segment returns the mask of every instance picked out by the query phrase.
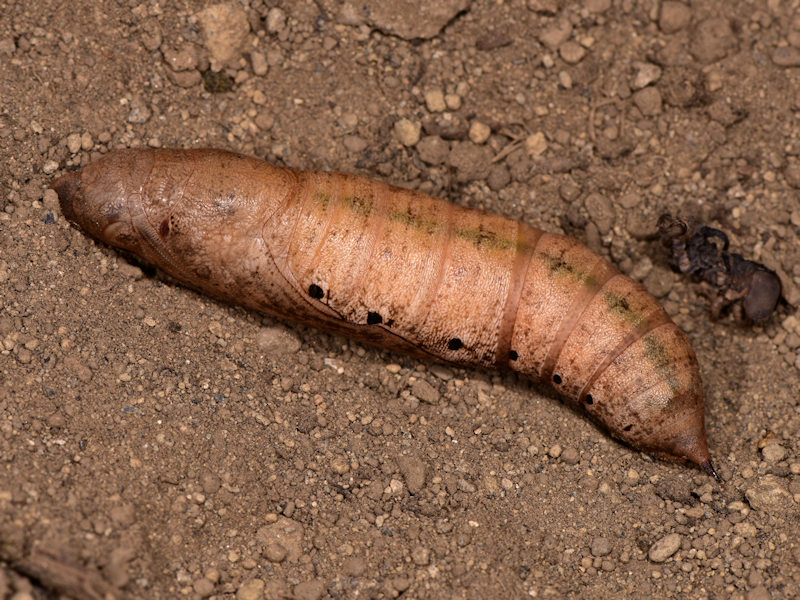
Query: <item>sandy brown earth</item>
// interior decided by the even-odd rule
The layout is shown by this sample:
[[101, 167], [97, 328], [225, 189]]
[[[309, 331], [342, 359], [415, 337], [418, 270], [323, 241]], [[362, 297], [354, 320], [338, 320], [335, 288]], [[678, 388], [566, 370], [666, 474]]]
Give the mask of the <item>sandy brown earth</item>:
[[[415, 2], [247, 1], [211, 8], [203, 2], [5, 2], [0, 6], [0, 598], [327, 598], [791, 598], [800, 590], [800, 245], [800, 2], [784, 1], [535, 0]], [[655, 461], [617, 443], [543, 389], [506, 375], [431, 365], [224, 305], [195, 294], [95, 243], [67, 224], [48, 185], [55, 176], [119, 146], [225, 147], [291, 166], [351, 171], [520, 218], [536, 226], [577, 236], [650, 288], [692, 340], [703, 370], [709, 441], [724, 487], [696, 469]], [[712, 320], [697, 284], [672, 273], [653, 234], [657, 217], [667, 210], [727, 230], [734, 248], [779, 271], [787, 300], [763, 327]]]

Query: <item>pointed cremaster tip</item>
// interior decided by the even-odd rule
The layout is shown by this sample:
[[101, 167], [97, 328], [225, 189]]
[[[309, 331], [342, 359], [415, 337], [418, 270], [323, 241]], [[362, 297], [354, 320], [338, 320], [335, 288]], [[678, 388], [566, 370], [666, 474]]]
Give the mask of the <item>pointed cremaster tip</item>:
[[720, 477], [714, 468], [710, 460], [710, 459], [700, 464], [701, 468], [710, 475], [714, 477], [716, 481], [720, 484], [724, 484], [724, 481]]

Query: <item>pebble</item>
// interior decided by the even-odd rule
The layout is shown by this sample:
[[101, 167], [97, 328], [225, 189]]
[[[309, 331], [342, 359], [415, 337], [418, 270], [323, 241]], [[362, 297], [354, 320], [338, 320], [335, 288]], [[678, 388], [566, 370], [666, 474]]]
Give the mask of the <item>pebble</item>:
[[350, 469], [350, 462], [347, 456], [341, 455], [337, 455], [332, 458], [330, 465], [331, 469], [336, 473], [340, 475], [346, 474]]
[[548, 449], [548, 454], [550, 457], [555, 459], [560, 457], [563, 451], [562, 447], [560, 445], [556, 444], [554, 445]]
[[45, 175], [51, 175], [57, 171], [59, 167], [59, 163], [54, 160], [49, 160], [44, 163], [42, 168]]
[[204, 598], [209, 596], [213, 594], [214, 590], [214, 583], [207, 578], [203, 577], [193, 583], [193, 588], [196, 593], [200, 596]]
[[572, 32], [572, 26], [570, 22], [566, 20], [562, 20], [549, 27], [542, 32], [539, 37], [540, 40], [549, 50], [553, 51], [557, 50], [560, 46], [568, 40]]
[[273, 7], [268, 11], [266, 19], [266, 25], [267, 31], [274, 34], [279, 33], [286, 27], [286, 14], [281, 8]]
[[253, 579], [243, 582], [236, 591], [236, 600], [262, 600], [264, 597], [265, 582], [260, 579]]
[[164, 61], [170, 66], [172, 70], [178, 72], [191, 70], [196, 68], [197, 64], [197, 57], [194, 51], [187, 46], [180, 49], [168, 49], [164, 51]]
[[292, 562], [298, 560], [302, 553], [302, 547], [304, 535], [304, 528], [302, 524], [284, 516], [279, 516], [275, 522], [260, 528], [256, 534], [257, 539], [267, 548], [272, 544], [277, 544], [286, 549], [286, 559]]
[[729, 51], [734, 46], [736, 38], [726, 17], [711, 17], [700, 22], [693, 32], [690, 44], [690, 51], [699, 62], [706, 64], [718, 61], [726, 57]]
[[650, 63], [634, 63], [638, 68], [636, 75], [631, 86], [634, 90], [638, 90], [658, 81], [662, 74], [662, 69], [657, 65]]
[[751, 507], [755, 510], [763, 511], [772, 514], [781, 512], [789, 508], [793, 503], [792, 497], [783, 485], [781, 478], [770, 474], [762, 477], [754, 487], [746, 489], [745, 496]]
[[532, 134], [527, 137], [524, 144], [527, 153], [531, 156], [539, 156], [547, 150], [548, 144], [543, 132], [539, 131]]
[[586, 51], [579, 43], [572, 41], [568, 41], [559, 46], [559, 53], [564, 61], [570, 64], [576, 64], [582, 60], [586, 56]]
[[688, 25], [691, 19], [691, 9], [683, 2], [668, 0], [662, 3], [658, 22], [660, 30], [667, 34], [672, 34], [682, 29]]
[[499, 191], [508, 185], [511, 180], [511, 175], [505, 164], [494, 164], [490, 169], [487, 179], [487, 183], [490, 189], [494, 191]]
[[426, 471], [424, 463], [416, 458], [405, 455], [399, 455], [396, 460], [401, 473], [405, 481], [406, 486], [411, 494], [418, 494], [423, 488], [425, 484]]
[[267, 74], [269, 66], [265, 55], [262, 52], [254, 51], [250, 53], [250, 59], [252, 68], [255, 75], [259, 76], [263, 76]]
[[561, 459], [564, 463], [569, 465], [573, 465], [577, 464], [580, 460], [580, 454], [575, 448], [569, 447], [564, 449], [561, 455]]
[[362, 557], [358, 556], [351, 556], [344, 560], [342, 564], [342, 570], [345, 575], [352, 577], [357, 577], [363, 574], [367, 566], [366, 560]]
[[610, 8], [612, 3], [611, 0], [586, 0], [585, 5], [586, 9], [590, 12], [596, 14], [602, 13], [606, 11]]
[[404, 118], [397, 121], [394, 126], [395, 133], [398, 139], [404, 146], [413, 147], [419, 142], [421, 134], [421, 127], [420, 123]]
[[773, 53], [771, 58], [774, 64], [781, 67], [796, 67], [800, 66], [800, 48], [789, 46], [784, 47], [778, 47]]
[[435, 2], [416, 0], [400, 2], [371, 1], [369, 2], [352, 2], [357, 6], [365, 5], [369, 7], [364, 17], [371, 25], [385, 33], [396, 35], [406, 40], [413, 40], [417, 38], [429, 39], [435, 36], [460, 13], [467, 10], [470, 5], [470, 0], [439, 0]]
[[416, 546], [411, 553], [412, 560], [416, 565], [421, 566], [427, 566], [430, 562], [430, 549], [420, 546]]
[[771, 600], [772, 596], [765, 586], [759, 585], [750, 590], [747, 595], [747, 600]]
[[298, 352], [301, 346], [301, 341], [295, 333], [282, 327], [277, 326], [273, 327], [265, 327], [259, 330], [255, 337], [255, 343], [261, 351], [267, 354], [277, 353], [292, 354]]
[[147, 122], [151, 118], [152, 113], [141, 98], [137, 97], [131, 103], [131, 108], [127, 117], [128, 122], [136, 124], [142, 124]]
[[438, 404], [440, 397], [439, 391], [429, 383], [423, 379], [419, 379], [412, 384], [411, 393], [422, 402], [429, 404]]
[[241, 51], [247, 39], [250, 29], [247, 13], [235, 2], [213, 4], [197, 14], [198, 22], [202, 31], [212, 68], [216, 71], [229, 64], [233, 64], [240, 57]]
[[646, 87], [636, 92], [633, 97], [634, 102], [644, 116], [654, 116], [662, 113], [662, 98], [661, 93], [657, 87]]
[[654, 266], [648, 275], [644, 279], [643, 283], [649, 292], [657, 298], [664, 298], [672, 289], [676, 276], [671, 270], [658, 266]]
[[421, 159], [426, 163], [430, 165], [438, 165], [442, 164], [446, 161], [450, 151], [450, 144], [438, 136], [426, 136], [417, 144], [416, 148]]
[[355, 135], [346, 135], [343, 139], [343, 145], [348, 152], [355, 154], [360, 154], [369, 146], [368, 142], [362, 137]]
[[611, 543], [607, 538], [603, 537], [597, 537], [592, 540], [591, 547], [591, 554], [596, 557], [603, 557], [608, 555], [612, 552], [612, 547]]
[[471, 123], [469, 130], [469, 139], [476, 144], [483, 144], [488, 140], [491, 134], [491, 129], [489, 126], [482, 122], [476, 120]]
[[448, 156], [447, 163], [456, 169], [456, 177], [458, 182], [464, 182], [485, 179], [488, 175], [493, 155], [492, 150], [486, 145], [480, 146], [468, 141], [454, 143]]
[[278, 563], [284, 561], [287, 555], [287, 551], [285, 547], [278, 543], [272, 543], [265, 546], [265, 547], [262, 553], [265, 558], [271, 562]]
[[449, 110], [455, 111], [461, 108], [463, 102], [462, 97], [458, 94], [451, 93], [445, 95], [445, 102]]
[[323, 581], [319, 580], [312, 580], [298, 584], [294, 589], [294, 600], [320, 600], [326, 592], [326, 587]]
[[784, 447], [777, 443], [771, 443], [762, 448], [762, 455], [767, 462], [774, 463], [782, 461], [786, 455], [786, 451]]
[[67, 138], [66, 143], [67, 147], [71, 154], [77, 154], [81, 149], [81, 138], [80, 134], [76, 133], [71, 133]]
[[649, 560], [656, 563], [661, 563], [665, 561], [679, 550], [681, 546], [681, 536], [676, 533], [672, 533], [665, 536], [653, 544], [650, 549], [648, 555]]
[[616, 219], [616, 214], [613, 204], [610, 199], [605, 196], [595, 192], [588, 195], [584, 201], [584, 205], [592, 222], [596, 225], [601, 235], [606, 235], [611, 231]]
[[448, 108], [445, 101], [444, 92], [440, 89], [433, 89], [425, 92], [424, 98], [427, 107], [430, 112], [443, 112]]

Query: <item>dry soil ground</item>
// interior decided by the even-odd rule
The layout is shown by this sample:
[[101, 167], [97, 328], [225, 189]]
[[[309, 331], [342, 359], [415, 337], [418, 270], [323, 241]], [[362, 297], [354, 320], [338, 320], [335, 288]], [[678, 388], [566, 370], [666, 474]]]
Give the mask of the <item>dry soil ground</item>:
[[[4, 0], [0, 10], [0, 598], [80, 597], [294, 599], [349, 598], [790, 598], [800, 588], [800, 324], [796, 316], [800, 278], [800, 3], [796, 0], [585, 0], [452, 0], [430, 4], [416, 1], [246, 0], [215, 8], [204, 2]], [[696, 470], [652, 460], [615, 442], [547, 391], [506, 375], [435, 366], [216, 303], [143, 270], [67, 225], [47, 185], [62, 171], [124, 146], [221, 146], [291, 166], [351, 171], [422, 190], [579, 237], [650, 288], [693, 341], [704, 373], [710, 445], [725, 487]], [[727, 317], [713, 323], [696, 284], [671, 273], [652, 235], [658, 215], [668, 210], [728, 230], [734, 247], [780, 272], [788, 300], [764, 327], [740, 326]]]

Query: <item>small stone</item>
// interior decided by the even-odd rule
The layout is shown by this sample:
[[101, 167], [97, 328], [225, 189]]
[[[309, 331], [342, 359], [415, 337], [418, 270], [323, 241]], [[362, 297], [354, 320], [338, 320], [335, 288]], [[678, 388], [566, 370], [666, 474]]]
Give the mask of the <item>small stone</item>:
[[554, 445], [548, 449], [548, 455], [552, 458], [556, 459], [560, 457], [563, 451], [562, 447], [560, 445], [556, 444]]
[[672, 34], [682, 29], [688, 25], [691, 19], [691, 10], [687, 5], [682, 2], [668, 0], [662, 3], [659, 18], [659, 27], [665, 34]]
[[260, 579], [253, 579], [243, 582], [236, 591], [236, 600], [262, 600], [264, 597], [265, 582]]
[[197, 19], [203, 34], [212, 69], [216, 71], [220, 70], [227, 65], [235, 66], [236, 60], [240, 57], [242, 49], [250, 32], [250, 27], [247, 14], [237, 2], [227, 2], [209, 6], [197, 14]]
[[762, 585], [758, 585], [750, 590], [747, 595], [746, 600], [771, 600], [772, 597], [766, 587]]
[[81, 149], [85, 151], [91, 150], [94, 146], [94, 142], [92, 137], [90, 133], [84, 132], [81, 136]]
[[462, 97], [458, 94], [451, 93], [445, 95], [445, 102], [449, 110], [455, 111], [461, 108], [462, 104]]
[[268, 32], [273, 33], [279, 33], [286, 27], [286, 14], [281, 8], [273, 7], [268, 11], [266, 19], [266, 27]]
[[643, 283], [649, 292], [657, 298], [663, 298], [671, 291], [675, 280], [675, 275], [671, 270], [657, 266], [654, 266], [650, 272], [645, 278]]
[[202, 75], [196, 70], [191, 70], [179, 72], [168, 70], [167, 73], [168, 78], [176, 85], [183, 88], [191, 88], [202, 82]]
[[0, 40], [0, 55], [4, 55], [9, 56], [13, 54], [16, 50], [16, 46], [13, 37], [6, 37], [1, 39]]
[[323, 581], [319, 580], [312, 580], [298, 584], [294, 589], [294, 600], [320, 600], [326, 592], [326, 587]]
[[767, 462], [774, 463], [782, 461], [786, 455], [786, 451], [783, 446], [777, 443], [771, 443], [762, 448], [762, 455]]
[[278, 543], [271, 543], [265, 547], [262, 553], [265, 558], [271, 562], [278, 563], [284, 561], [287, 555], [287, 549]]
[[662, 71], [660, 67], [651, 63], [637, 63], [638, 69], [631, 87], [635, 90], [638, 90], [658, 81], [662, 75]]
[[644, 116], [656, 116], [662, 112], [662, 98], [661, 93], [657, 87], [647, 87], [636, 92], [633, 97], [634, 102]]
[[578, 451], [574, 448], [569, 447], [564, 449], [561, 455], [561, 461], [568, 465], [573, 465], [577, 464], [580, 460], [580, 455]]
[[267, 74], [269, 65], [268, 64], [266, 57], [263, 53], [256, 51], [250, 52], [250, 59], [252, 68], [255, 75], [259, 76], [263, 76]]
[[59, 166], [58, 162], [53, 160], [49, 160], [44, 163], [42, 170], [43, 169], [44, 174], [48, 175], [52, 175], [54, 173], [58, 170]]
[[649, 560], [656, 563], [661, 563], [665, 561], [679, 550], [681, 546], [681, 536], [676, 533], [670, 533], [653, 544], [650, 549], [648, 555]]
[[172, 70], [177, 72], [191, 70], [197, 68], [197, 55], [188, 45], [180, 49], [168, 49], [163, 52], [165, 62], [170, 66]]
[[337, 474], [342, 475], [347, 473], [350, 469], [350, 461], [346, 456], [342, 455], [334, 456], [330, 463], [331, 469]]
[[491, 128], [484, 123], [476, 120], [471, 123], [469, 131], [469, 137], [472, 142], [478, 144], [483, 144], [488, 140], [491, 134]]
[[397, 459], [398, 466], [402, 474], [408, 489], [411, 494], [417, 494], [424, 488], [426, 473], [425, 465], [422, 461], [410, 456], [404, 455], [399, 455]]
[[87, 383], [93, 378], [93, 373], [90, 367], [78, 359], [72, 356], [68, 356], [63, 361], [64, 367], [78, 378], [82, 383]]
[[427, 107], [430, 112], [444, 112], [447, 107], [444, 96], [444, 92], [440, 89], [433, 89], [425, 92], [425, 102]]
[[726, 57], [728, 53], [736, 44], [736, 36], [733, 32], [727, 17], [711, 17], [700, 22], [694, 29], [690, 43], [690, 51], [699, 62], [706, 64], [718, 61]]
[[543, 132], [539, 131], [528, 136], [524, 143], [526, 151], [530, 156], [539, 156], [547, 150], [548, 145]]
[[[299, 559], [303, 551], [304, 528], [302, 524], [284, 516], [279, 516], [275, 522], [259, 528], [256, 534], [257, 539], [264, 545], [265, 551], [272, 544], [276, 544], [281, 546], [286, 550], [285, 559], [292, 563]], [[276, 552], [270, 556], [278, 557], [279, 550], [273, 549], [269, 552]], [[287, 505], [287, 510], [291, 504], [294, 508], [294, 503], [290, 501]], [[287, 513], [286, 508], [283, 513]]]
[[359, 556], [350, 556], [342, 564], [342, 570], [345, 575], [352, 577], [356, 577], [362, 575], [365, 570], [366, 570], [367, 564], [364, 558]]
[[616, 218], [616, 214], [613, 204], [610, 199], [605, 196], [598, 193], [591, 193], [584, 199], [584, 205], [592, 222], [596, 225], [601, 235], [605, 235], [609, 233], [614, 225]]
[[256, 335], [255, 342], [259, 349], [266, 354], [293, 354], [300, 350], [301, 344], [299, 337], [293, 332], [282, 327], [277, 326], [275, 327], [263, 327]]
[[494, 191], [498, 191], [506, 187], [511, 182], [511, 176], [509, 171], [505, 164], [494, 164], [490, 169], [487, 179], [487, 183], [490, 189]]
[[395, 133], [398, 139], [404, 146], [413, 147], [419, 142], [421, 133], [421, 125], [417, 122], [412, 121], [404, 118], [397, 121], [394, 126]]
[[346, 135], [343, 139], [343, 144], [346, 150], [351, 153], [355, 154], [359, 154], [363, 152], [369, 145], [367, 141], [363, 138], [359, 136], [355, 135]]
[[429, 564], [430, 560], [430, 549], [420, 546], [416, 546], [412, 551], [411, 556], [414, 563], [419, 566], [425, 566]]
[[411, 393], [422, 402], [429, 404], [438, 404], [440, 397], [439, 391], [426, 381], [422, 379], [419, 379], [412, 384]]
[[796, 67], [800, 66], [800, 48], [789, 46], [776, 48], [771, 57], [774, 64], [781, 67]]
[[131, 107], [127, 119], [128, 122], [136, 124], [142, 124], [147, 122], [150, 118], [152, 114], [149, 108], [147, 107], [142, 99], [137, 97], [131, 103]]
[[453, 143], [452, 147], [447, 159], [447, 163], [456, 169], [456, 179], [460, 182], [474, 181], [486, 178], [492, 163], [493, 153], [491, 148], [487, 145], [477, 145], [469, 141], [458, 141]]
[[200, 596], [204, 598], [209, 596], [213, 594], [214, 590], [214, 583], [205, 577], [202, 577], [193, 583], [193, 588], [196, 593]]
[[611, 0], [585, 0], [585, 7], [589, 12], [597, 14], [602, 13], [606, 11], [610, 8], [612, 3]]
[[783, 512], [793, 504], [793, 500], [791, 496], [784, 486], [782, 480], [778, 477], [774, 475], [766, 475], [758, 481], [755, 486], [746, 490], [745, 495], [750, 505], [753, 509], [766, 512], [771, 514]]
[[579, 43], [572, 41], [568, 41], [559, 46], [559, 53], [564, 61], [570, 64], [576, 64], [584, 58], [586, 54], [586, 50]]
[[610, 554], [612, 550], [612, 546], [610, 541], [604, 537], [597, 537], [592, 540], [591, 547], [591, 554], [596, 557], [604, 557]]
[[450, 144], [438, 136], [426, 136], [417, 144], [416, 148], [422, 160], [429, 165], [438, 165], [442, 164], [446, 161], [450, 151]]
[[539, 37], [540, 41], [551, 51], [555, 51], [560, 46], [568, 40], [572, 32], [572, 26], [570, 22], [566, 20], [562, 20], [547, 28]]
[[81, 138], [79, 133], [73, 133], [68, 136], [66, 141], [67, 147], [72, 154], [78, 153], [81, 149]]

